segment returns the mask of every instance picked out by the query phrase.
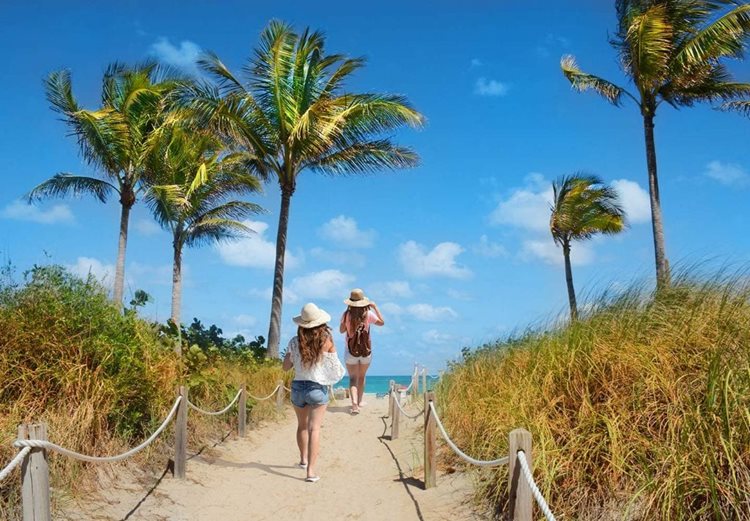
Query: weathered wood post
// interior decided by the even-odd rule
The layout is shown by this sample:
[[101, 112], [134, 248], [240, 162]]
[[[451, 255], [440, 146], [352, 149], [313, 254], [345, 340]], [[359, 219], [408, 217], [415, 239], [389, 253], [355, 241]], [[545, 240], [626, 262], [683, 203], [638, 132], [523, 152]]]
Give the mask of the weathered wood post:
[[[51, 521], [51, 516], [49, 490], [49, 475], [47, 450], [41, 448], [32, 448], [21, 464], [22, 486], [22, 499], [23, 521]], [[47, 423], [32, 424], [18, 425], [18, 439], [26, 439], [47, 440]]]
[[519, 428], [512, 431], [509, 436], [509, 484], [510, 488], [509, 515], [509, 519], [513, 521], [532, 521], [532, 503], [533, 499], [530, 487], [523, 475], [521, 467], [517, 459], [517, 451], [523, 451], [530, 470], [533, 471], [532, 454], [532, 437], [530, 432], [524, 429]]
[[279, 380], [277, 383], [278, 389], [277, 387], [276, 403], [276, 407], [279, 412], [283, 410], [284, 392], [285, 394], [284, 384], [282, 380]]
[[412, 384], [411, 389], [412, 401], [416, 400], [418, 393], [419, 381], [418, 374], [418, 370], [416, 367], [415, 370], [412, 376]]
[[178, 479], [185, 479], [186, 474], [187, 454], [187, 433], [188, 411], [188, 389], [184, 386], [179, 386], [179, 395], [182, 398], [178, 406], [175, 428], [175, 444], [174, 467], [174, 477]]
[[422, 372], [422, 389], [423, 393], [424, 393], [428, 392], [427, 381], [427, 372], [425, 367], [423, 367]]
[[400, 403], [400, 393], [394, 393], [394, 402], [392, 414], [391, 425], [391, 440], [397, 439], [399, 435], [400, 421], [400, 409], [398, 404]]
[[425, 392], [424, 397], [424, 488], [428, 489], [436, 486], [436, 435], [435, 431], [436, 425], [435, 418], [429, 405], [434, 402], [434, 392]]
[[393, 409], [394, 405], [393, 401], [395, 392], [395, 381], [390, 379], [389, 384], [389, 407], [387, 413], [387, 417], [391, 418], [393, 415]]
[[246, 432], [247, 414], [246, 405], [247, 399], [246, 384], [243, 383], [240, 388], [240, 394], [238, 404], [238, 436], [241, 438], [246, 436]]

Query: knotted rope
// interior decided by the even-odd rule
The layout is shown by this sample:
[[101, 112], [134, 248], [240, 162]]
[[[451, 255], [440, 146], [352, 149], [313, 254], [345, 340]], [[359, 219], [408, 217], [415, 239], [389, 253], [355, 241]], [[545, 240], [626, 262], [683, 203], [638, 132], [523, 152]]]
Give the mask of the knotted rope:
[[31, 450], [31, 447], [23, 447], [10, 462], [0, 473], [0, 482], [4, 480], [23, 460], [26, 456]]
[[517, 451], [517, 458], [524, 476], [538, 505], [542, 511], [547, 521], [556, 521], [547, 503], [534, 480], [533, 476], [529, 468], [526, 460], [524, 451]]
[[394, 398], [394, 400], [399, 409], [403, 415], [410, 419], [415, 419], [417, 418], [424, 413], [424, 409], [421, 410], [413, 416], [407, 413], [402, 407], [398, 398]]
[[248, 396], [253, 399], [257, 401], [263, 401], [269, 399], [274, 396], [280, 387], [284, 387], [281, 385], [277, 385], [274, 389], [268, 396], [261, 398], [260, 398], [248, 393]]
[[197, 406], [188, 400], [188, 405], [193, 409], [205, 415], [218, 416], [223, 414], [230, 410], [231, 407], [236, 403], [240, 396], [242, 392], [240, 389], [232, 401], [222, 410], [213, 412], [202, 409]]

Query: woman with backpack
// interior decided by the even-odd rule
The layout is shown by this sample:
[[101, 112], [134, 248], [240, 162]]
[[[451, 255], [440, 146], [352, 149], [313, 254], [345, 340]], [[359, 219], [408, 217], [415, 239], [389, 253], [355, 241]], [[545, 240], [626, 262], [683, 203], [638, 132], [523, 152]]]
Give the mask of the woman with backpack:
[[383, 318], [375, 303], [369, 300], [361, 289], [352, 289], [349, 298], [343, 301], [348, 306], [341, 318], [340, 325], [340, 332], [345, 334], [347, 349], [345, 362], [349, 376], [350, 384], [351, 414], [356, 415], [364, 404], [363, 400], [365, 388], [365, 376], [372, 359], [372, 349], [370, 333], [370, 325], [384, 326]]

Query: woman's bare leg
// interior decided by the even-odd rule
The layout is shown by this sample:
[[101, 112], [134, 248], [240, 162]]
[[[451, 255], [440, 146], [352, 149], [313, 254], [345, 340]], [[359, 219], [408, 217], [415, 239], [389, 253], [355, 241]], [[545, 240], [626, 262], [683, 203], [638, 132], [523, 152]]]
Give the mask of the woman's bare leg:
[[366, 373], [369, 367], [369, 364], [359, 364], [358, 369], [358, 388], [359, 392], [358, 399], [358, 405], [362, 404], [364, 400], [365, 387]]
[[298, 425], [296, 435], [297, 444], [300, 452], [300, 463], [304, 464], [308, 463], [309, 428], [308, 413], [309, 407], [301, 408], [294, 405], [294, 410], [297, 417]]
[[308, 457], [307, 477], [317, 476], [316, 471], [316, 467], [320, 444], [320, 430], [327, 407], [326, 405], [319, 405], [317, 406], [311, 406], [308, 425], [308, 433], [309, 445], [307, 453]]
[[359, 364], [348, 364], [346, 365], [349, 376], [350, 384], [350, 395], [352, 410], [358, 410], [359, 397], [358, 388], [359, 384], [358, 380], [359, 370]]

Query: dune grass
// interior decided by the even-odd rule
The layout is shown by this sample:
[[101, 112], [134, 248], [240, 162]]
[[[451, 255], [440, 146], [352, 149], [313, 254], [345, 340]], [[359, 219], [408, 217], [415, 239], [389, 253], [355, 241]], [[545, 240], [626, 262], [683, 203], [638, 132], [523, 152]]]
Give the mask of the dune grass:
[[[6, 278], [0, 285], [0, 466], [4, 466], [16, 452], [11, 446], [18, 423], [47, 422], [50, 440], [79, 452], [96, 455], [117, 454], [139, 443], [160, 425], [174, 401], [178, 384], [187, 385], [193, 402], [204, 408], [215, 410], [222, 408], [234, 397], [240, 384], [246, 382], [249, 390], [257, 395], [269, 393], [284, 376], [279, 363], [255, 361], [252, 357], [200, 356], [194, 353], [181, 359], [174, 354], [171, 339], [160, 333], [158, 327], [141, 319], [133, 312], [122, 313], [111, 304], [104, 289], [93, 279], [82, 280], [55, 266], [33, 268], [24, 284], [15, 284]], [[98, 487], [100, 478], [118, 465], [163, 469], [171, 455], [173, 436], [171, 426], [150, 448], [121, 464], [88, 465], [65, 457], [50, 456], [51, 480], [55, 494], [52, 500]], [[236, 407], [223, 418], [189, 414], [189, 447], [194, 450], [219, 439], [236, 426]], [[15, 519], [18, 514], [19, 477], [17, 472], [0, 484], [0, 519]], [[258, 405], [248, 399], [252, 420], [273, 415], [273, 404]]]
[[[688, 274], [678, 277], [671, 288], [655, 296], [643, 286], [635, 286], [615, 296], [602, 296], [577, 324], [554, 326], [474, 350], [451, 368], [437, 388], [439, 408], [447, 428], [458, 445], [476, 457], [490, 459], [506, 453], [508, 432], [519, 426], [532, 431], [535, 477], [558, 519], [746, 519], [750, 508], [750, 282], [746, 274], [693, 277]], [[478, 493], [502, 513], [507, 505], [507, 468], [482, 473]]]

